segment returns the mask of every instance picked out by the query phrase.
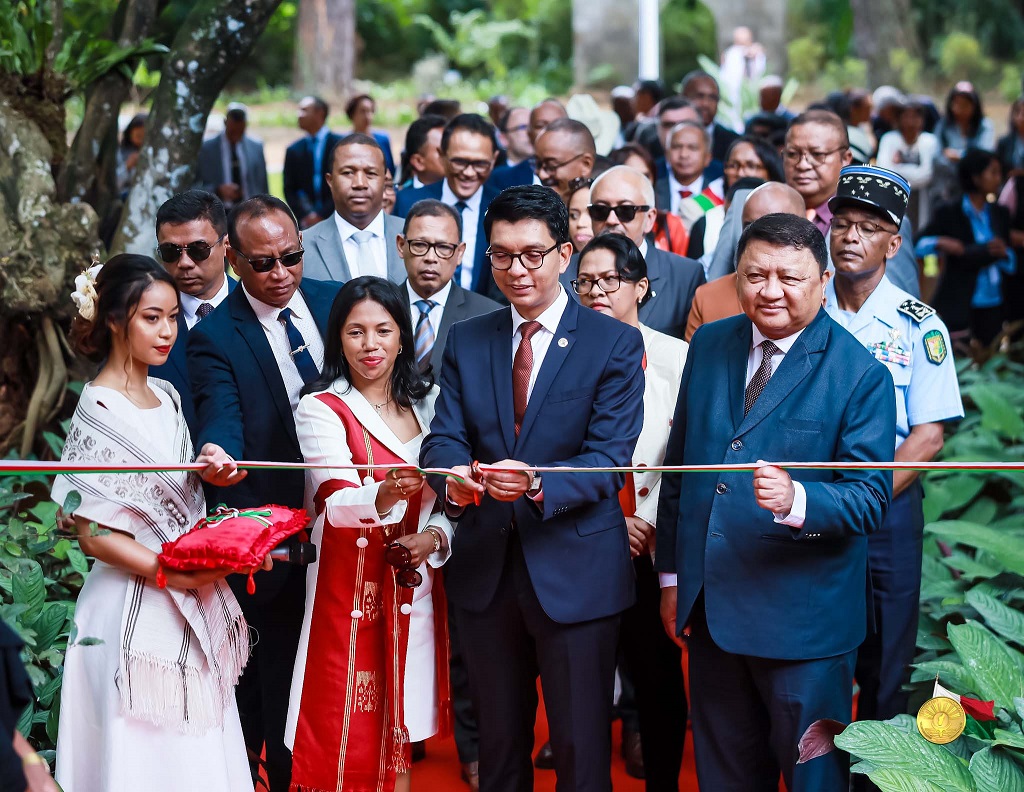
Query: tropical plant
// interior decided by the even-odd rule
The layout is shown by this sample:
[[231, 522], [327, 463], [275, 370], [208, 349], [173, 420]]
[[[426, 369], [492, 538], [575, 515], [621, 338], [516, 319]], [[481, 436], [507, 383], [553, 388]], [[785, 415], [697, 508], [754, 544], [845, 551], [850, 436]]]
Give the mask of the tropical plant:
[[474, 9], [467, 12], [453, 12], [450, 17], [451, 31], [427, 15], [419, 14], [413, 17], [413, 22], [431, 31], [436, 46], [452, 63], [472, 74], [487, 74], [499, 81], [509, 73], [509, 64], [515, 61], [510, 55], [516, 47], [514, 40], [519, 39], [519, 47], [525, 42], [533, 42], [538, 32], [520, 20], [493, 20], [483, 9]]

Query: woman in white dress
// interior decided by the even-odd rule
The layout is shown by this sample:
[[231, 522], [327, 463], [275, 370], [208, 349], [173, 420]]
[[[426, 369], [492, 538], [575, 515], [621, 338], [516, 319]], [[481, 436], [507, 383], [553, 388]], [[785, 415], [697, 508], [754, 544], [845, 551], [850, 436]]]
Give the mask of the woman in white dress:
[[[306, 388], [294, 418], [304, 461], [324, 468], [307, 470], [307, 500], [313, 500], [317, 516], [312, 537], [319, 549], [317, 562], [308, 569], [305, 614], [292, 683], [286, 740], [293, 752], [292, 789], [308, 792], [409, 789], [410, 745], [450, 726], [446, 608], [440, 579], [432, 572], [448, 558], [452, 526], [436, 507], [435, 496], [417, 469], [420, 443], [428, 430], [437, 391], [429, 374], [419, 372], [406, 292], [378, 277], [360, 277], [346, 283], [333, 304], [327, 327], [323, 376]], [[392, 465], [389, 470], [370, 470], [372, 465]], [[366, 470], [345, 469], [353, 464]]]
[[[138, 473], [130, 470], [148, 464], [192, 462], [192, 448], [177, 394], [169, 383], [147, 377], [149, 366], [163, 364], [176, 338], [179, 301], [174, 282], [153, 259], [136, 255], [120, 255], [80, 276], [73, 297], [79, 310], [74, 338], [80, 351], [105, 362], [96, 378], [86, 385], [70, 426], [62, 460], [87, 467], [115, 467], [123, 470], [57, 476], [51, 497], [73, 514], [82, 549], [96, 560], [77, 601], [75, 616], [77, 641], [69, 646], [65, 659], [57, 749], [56, 779], [67, 792], [153, 792], [201, 789], [219, 792], [251, 792], [253, 785], [232, 689], [250, 653], [248, 629], [232, 593], [221, 580], [228, 571], [167, 572], [166, 589], [156, 586], [160, 545], [189, 530], [206, 512], [198, 475], [190, 472]], [[207, 463], [203, 477], [219, 475], [221, 484], [243, 477], [220, 447], [207, 445], [196, 461]]]

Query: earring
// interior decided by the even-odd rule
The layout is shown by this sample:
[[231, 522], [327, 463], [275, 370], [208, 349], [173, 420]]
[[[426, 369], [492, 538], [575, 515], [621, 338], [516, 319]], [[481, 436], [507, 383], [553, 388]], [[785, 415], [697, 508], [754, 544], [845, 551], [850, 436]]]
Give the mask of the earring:
[[400, 347], [398, 353], [399, 354], [401, 354], [404, 348], [404, 347], [400, 345]]

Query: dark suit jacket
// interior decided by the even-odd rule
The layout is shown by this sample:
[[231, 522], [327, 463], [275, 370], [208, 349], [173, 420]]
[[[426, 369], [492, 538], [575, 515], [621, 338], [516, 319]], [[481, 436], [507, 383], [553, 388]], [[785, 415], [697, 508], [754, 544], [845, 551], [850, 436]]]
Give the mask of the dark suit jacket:
[[[326, 178], [322, 178], [319, 194], [314, 194], [313, 179], [314, 160], [311, 145], [312, 138], [308, 135], [287, 147], [283, 169], [283, 186], [286, 202], [299, 220], [311, 212], [316, 212], [322, 218], [327, 218], [334, 210], [334, 204]], [[322, 166], [325, 172], [330, 170], [330, 156], [334, 146], [342, 137], [336, 134], [328, 132], [325, 145]]]
[[[490, 298], [464, 289], [453, 281], [452, 287], [445, 305], [430, 358], [435, 381], [439, 381], [439, 376], [443, 360], [444, 350], [448, 335], [454, 323], [499, 310], [502, 306]], [[419, 318], [419, 311], [410, 306], [410, 313], [414, 329]], [[400, 286], [404, 294], [409, 295], [407, 282]]]
[[[501, 296], [494, 283], [485, 254], [488, 245], [484, 227], [484, 217], [491, 202], [499, 192], [489, 183], [484, 183], [482, 190], [478, 223], [475, 231], [476, 237], [475, 260], [473, 266], [473, 278], [472, 291], [497, 299]], [[419, 188], [402, 190], [398, 192], [393, 214], [400, 217], [406, 217], [413, 204], [422, 199], [442, 199], [444, 179], [433, 184]], [[474, 230], [463, 227], [463, 240]]]
[[712, 158], [724, 164], [727, 151], [732, 142], [738, 138], [739, 134], [731, 129], [722, 126], [716, 122], [713, 127], [712, 136]]
[[535, 173], [533, 158], [529, 158], [515, 165], [496, 168], [492, 173], [487, 183], [499, 192], [509, 187], [532, 184]]
[[[643, 354], [642, 336], [636, 329], [569, 301], [541, 365], [518, 438], [514, 431], [512, 384], [512, 309], [505, 309], [458, 323], [451, 330], [446, 346], [435, 415], [421, 451], [422, 466], [447, 467], [478, 461], [485, 463], [511, 458], [531, 464], [597, 467], [628, 465], [642, 425], [643, 370], [638, 364]], [[490, 605], [504, 567], [511, 529], [517, 531], [532, 585], [545, 612], [557, 623], [575, 623], [619, 613], [635, 601], [635, 586], [623, 514], [617, 498], [624, 476], [613, 473], [562, 474], [544, 473], [542, 508], [525, 497], [504, 504], [485, 495], [480, 506], [469, 505], [460, 517], [445, 580], [448, 596], [460, 608], [479, 613]], [[443, 499], [446, 481], [432, 476], [431, 484]]]
[[[671, 211], [670, 183], [668, 177], [668, 166], [666, 158], [660, 158], [656, 163], [657, 179], [655, 184], [656, 206], [659, 210]], [[710, 182], [722, 176], [724, 172], [721, 161], [713, 160], [703, 172], [705, 188]]]
[[[182, 411], [198, 453], [199, 446], [195, 444], [197, 421], [196, 414], [187, 364], [187, 341], [190, 334], [183, 313], [178, 311], [178, 333], [177, 338], [165, 363], [160, 366], [150, 368], [149, 372], [150, 376], [166, 380], [172, 384], [180, 397]], [[235, 290], [237, 283], [233, 278], [227, 276], [229, 295]], [[212, 318], [212, 314], [206, 318]]]
[[1013, 160], [1014, 149], [1018, 136], [1015, 131], [1011, 131], [1010, 133], [1000, 138], [997, 143], [996, 149], [996, 153], [1001, 163], [1003, 170], [1004, 180], [1015, 167]]
[[[199, 151], [196, 178], [196, 187], [215, 194], [218, 186], [231, 181], [230, 172], [225, 174], [222, 153], [222, 142], [224, 132], [203, 143]], [[267, 172], [262, 142], [245, 135], [240, 142], [245, 162], [245, 186], [248, 190], [243, 192], [243, 200], [258, 194], [265, 194], [269, 192]]]
[[[869, 619], [868, 535], [880, 527], [891, 499], [892, 473], [879, 471], [796, 470], [791, 475], [806, 488], [806, 522], [800, 531], [775, 522], [772, 514], [756, 505], [750, 471], [715, 474], [664, 474], [657, 521], [657, 570], [679, 575], [677, 628], [684, 627], [702, 590], [708, 626], [715, 643], [727, 652], [783, 660], [831, 657], [854, 649], [864, 640]], [[831, 320], [823, 309], [799, 337], [746, 417], [743, 413], [746, 368], [752, 340], [752, 324], [745, 314], [703, 326], [692, 336], [665, 458], [666, 465], [806, 461], [890, 462], [894, 457], [895, 405], [892, 376], [854, 337]]]
[[[965, 329], [970, 325], [971, 304], [979, 272], [997, 260], [987, 249], [986, 245], [976, 243], [970, 220], [965, 214], [961, 205], [961, 198], [937, 207], [927, 226], [920, 232], [919, 237], [938, 236], [948, 236], [960, 240], [965, 246], [964, 256], [946, 255], [944, 267], [932, 299], [933, 306], [951, 331]], [[998, 204], [988, 204], [993, 233], [1011, 247], [1009, 238], [1010, 218], [1008, 209]]]
[[[237, 289], [209, 316], [194, 327], [188, 339], [188, 368], [197, 412], [197, 447], [209, 442], [217, 443], [234, 459], [302, 462], [292, 411], [280, 370], [264, 331], [241, 288]], [[224, 503], [231, 507], [248, 507], [271, 503], [297, 508], [303, 506], [304, 478], [303, 470], [252, 470], [243, 481], [228, 488], [207, 488], [208, 505]], [[300, 290], [322, 334], [325, 330], [328, 316], [339, 285], [303, 279]], [[271, 572], [262, 574], [255, 596], [271, 598], [281, 587], [292, 565], [279, 563]]]

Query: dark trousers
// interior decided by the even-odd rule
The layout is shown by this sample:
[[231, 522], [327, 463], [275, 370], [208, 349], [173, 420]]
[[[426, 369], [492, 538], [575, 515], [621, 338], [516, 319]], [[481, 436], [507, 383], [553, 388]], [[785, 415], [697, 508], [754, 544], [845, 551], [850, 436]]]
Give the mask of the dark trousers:
[[465, 764], [479, 761], [479, 729], [473, 705], [468, 672], [462, 650], [453, 605], [449, 599], [448, 608], [450, 655], [450, 681], [452, 697], [454, 721], [454, 738], [460, 762]]
[[641, 555], [635, 559], [637, 601], [622, 617], [620, 648], [633, 687], [635, 704], [639, 722], [646, 788], [647, 792], [678, 792], [678, 782], [682, 761], [688, 711], [681, 664], [681, 650], [665, 633], [660, 617], [660, 586], [650, 555]]
[[909, 679], [910, 665], [914, 660], [919, 609], [923, 537], [922, 489], [916, 481], [893, 501], [881, 528], [868, 538], [870, 572], [874, 596], [875, 631], [868, 634], [858, 653], [855, 675], [860, 691], [858, 698], [858, 720], [885, 720], [907, 711], [909, 695], [900, 689]]
[[855, 651], [829, 658], [806, 660], [775, 660], [729, 653], [720, 648], [710, 636], [702, 599], [694, 606], [689, 647], [691, 714], [699, 788], [716, 792], [777, 792], [780, 771], [790, 792], [848, 792], [850, 756], [839, 750], [797, 766], [799, 740], [811, 722], [827, 717], [847, 724], [852, 718], [852, 691]]
[[[302, 625], [305, 595], [305, 566], [289, 569], [289, 575], [276, 595], [268, 599], [260, 598], [258, 575], [255, 598], [244, 592], [245, 577], [232, 575], [231, 583], [253, 634], [254, 643], [249, 662], [236, 687], [236, 698], [246, 747], [257, 758], [266, 749], [266, 768], [271, 792], [288, 792], [291, 774], [291, 754], [284, 742], [284, 735], [292, 673]], [[251, 761], [254, 783], [258, 775], [258, 762]], [[241, 579], [241, 586], [236, 583], [235, 578]]]
[[475, 613], [456, 606], [454, 612], [460, 642], [469, 673], [473, 702], [479, 720], [480, 792], [533, 792], [532, 754], [537, 705], [537, 675], [541, 677], [559, 792], [611, 792], [611, 721], [616, 646], [619, 624], [619, 615], [573, 624], [557, 624], [544, 611], [533, 588], [516, 531], [512, 531], [505, 564], [494, 598], [483, 612]]

